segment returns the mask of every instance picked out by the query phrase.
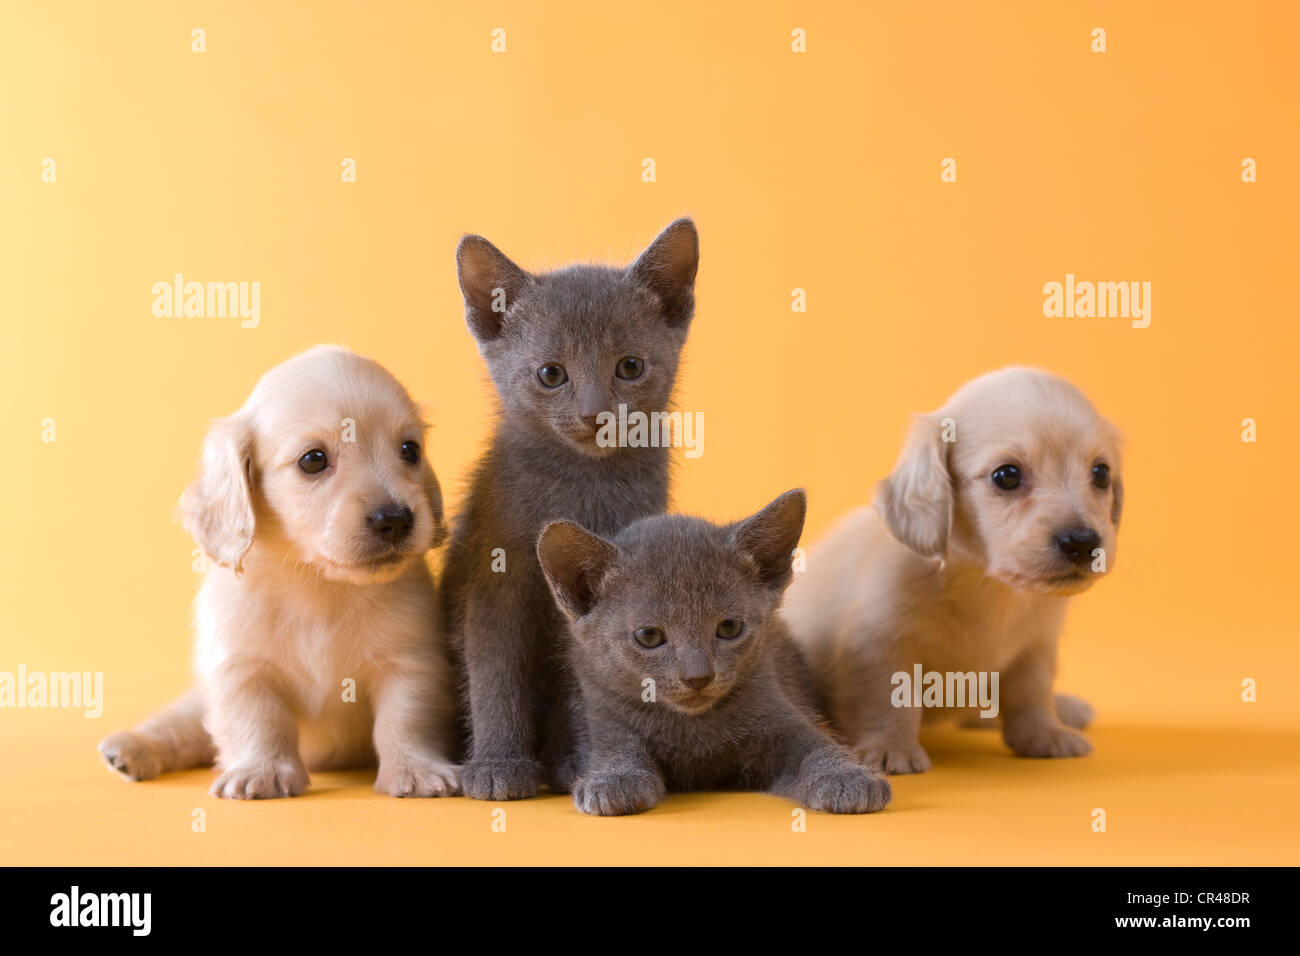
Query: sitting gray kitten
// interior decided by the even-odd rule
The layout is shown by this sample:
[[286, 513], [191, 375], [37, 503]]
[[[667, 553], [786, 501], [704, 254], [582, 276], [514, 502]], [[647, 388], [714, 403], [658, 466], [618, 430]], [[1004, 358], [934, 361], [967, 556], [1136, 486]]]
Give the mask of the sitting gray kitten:
[[567, 520], [549, 523], [538, 540], [538, 557], [553, 595], [571, 623], [570, 660], [582, 691], [590, 740], [584, 772], [573, 788], [575, 805], [583, 812], [601, 815], [633, 814], [655, 806], [668, 791], [719, 789], [764, 790], [790, 798], [806, 808], [841, 813], [880, 811], [891, 798], [888, 780], [855, 762], [850, 752], [827, 735], [813, 705], [809, 673], [777, 614], [804, 521], [805, 496], [799, 489], [785, 493], [754, 516], [726, 527], [675, 514], [637, 520], [608, 541]]
[[603, 447], [597, 441], [600, 412], [667, 410], [694, 307], [693, 286], [698, 264], [698, 234], [689, 218], [669, 225], [628, 269], [576, 265], [539, 275], [525, 272], [482, 237], [466, 236], [456, 252], [466, 318], [501, 399], [501, 416], [489, 448], [477, 464], [447, 552], [441, 587], [451, 647], [462, 675], [470, 725], [469, 754], [460, 779], [466, 797], [506, 801], [534, 796], [544, 779], [552, 789], [567, 792], [578, 772], [581, 747], [576, 737], [574, 687], [561, 651], [567, 624], [555, 606], [537, 563], [535, 542], [549, 520], [566, 518], [608, 535], [639, 518], [666, 510], [669, 454], [666, 447]]

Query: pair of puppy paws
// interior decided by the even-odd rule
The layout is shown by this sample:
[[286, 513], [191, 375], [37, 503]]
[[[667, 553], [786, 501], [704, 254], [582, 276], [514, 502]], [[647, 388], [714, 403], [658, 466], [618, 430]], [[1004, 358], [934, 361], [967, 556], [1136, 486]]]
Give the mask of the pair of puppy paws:
[[[229, 799], [266, 799], [299, 796], [306, 790], [310, 781], [306, 767], [297, 756], [276, 758], [247, 765], [237, 765], [226, 770], [219, 776], [209, 792], [214, 796]], [[381, 762], [374, 787], [375, 791], [399, 798], [427, 798], [456, 795], [460, 792], [459, 768], [455, 765], [430, 756], [405, 756]]]

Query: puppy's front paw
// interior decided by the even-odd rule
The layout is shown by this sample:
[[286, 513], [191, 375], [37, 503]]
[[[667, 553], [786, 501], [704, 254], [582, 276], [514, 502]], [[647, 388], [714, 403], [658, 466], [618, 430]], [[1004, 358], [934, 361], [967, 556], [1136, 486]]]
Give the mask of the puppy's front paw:
[[1054, 697], [1054, 709], [1059, 720], [1068, 727], [1076, 729], [1084, 729], [1094, 720], [1095, 712], [1091, 705], [1083, 699], [1067, 694], [1058, 693]]
[[419, 798], [453, 796], [460, 792], [460, 769], [457, 765], [431, 757], [405, 757], [397, 759], [381, 761], [374, 788], [378, 792], [397, 797], [415, 797]]
[[1082, 735], [1060, 724], [1036, 721], [1013, 723], [1004, 728], [1004, 740], [1015, 754], [1022, 757], [1044, 758], [1081, 757], [1093, 751], [1090, 742]]
[[872, 738], [868, 738], [859, 742], [854, 749], [855, 755], [862, 764], [870, 769], [892, 774], [924, 773], [932, 768], [931, 759], [917, 740], [904, 741]]
[[99, 742], [98, 749], [110, 769], [131, 780], [138, 781], [155, 779], [160, 773], [161, 763], [154, 751], [153, 746], [145, 737], [130, 731], [119, 731]]
[[662, 799], [666, 792], [665, 785], [658, 775], [645, 771], [626, 773], [610, 772], [606, 771], [592, 774], [577, 781], [572, 788], [575, 806], [583, 813], [608, 816], [638, 813], [650, 809]]
[[263, 763], [237, 766], [223, 772], [209, 791], [212, 796], [229, 799], [266, 799], [299, 796], [309, 786], [309, 777], [306, 768], [297, 757], [287, 758], [273, 758]]
[[879, 811], [889, 803], [892, 795], [891, 786], [886, 778], [870, 769], [846, 762], [817, 773], [802, 786], [801, 801], [807, 808], [831, 813], [858, 814]]
[[524, 758], [489, 758], [471, 760], [461, 770], [460, 779], [464, 795], [473, 799], [497, 801], [524, 799], [535, 796], [540, 789], [542, 776], [540, 761]]

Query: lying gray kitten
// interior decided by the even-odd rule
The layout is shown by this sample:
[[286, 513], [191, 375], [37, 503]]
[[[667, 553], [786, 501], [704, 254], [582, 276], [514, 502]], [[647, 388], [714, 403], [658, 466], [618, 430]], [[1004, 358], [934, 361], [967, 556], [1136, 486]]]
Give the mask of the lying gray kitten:
[[813, 705], [808, 671], [776, 612], [792, 574], [792, 554], [802, 530], [806, 504], [802, 490], [786, 492], [753, 517], [725, 527], [685, 516], [665, 515], [637, 520], [608, 541], [569, 521], [552, 521], [541, 532], [536, 551], [554, 597], [571, 624], [568, 657], [582, 689], [590, 744], [581, 778], [573, 786], [575, 805], [583, 812], [601, 815], [633, 814], [655, 806], [667, 792], [710, 789], [763, 790], [788, 797], [807, 808], [839, 813], [864, 813], [882, 809], [891, 798], [888, 780], [862, 766], [825, 732]]

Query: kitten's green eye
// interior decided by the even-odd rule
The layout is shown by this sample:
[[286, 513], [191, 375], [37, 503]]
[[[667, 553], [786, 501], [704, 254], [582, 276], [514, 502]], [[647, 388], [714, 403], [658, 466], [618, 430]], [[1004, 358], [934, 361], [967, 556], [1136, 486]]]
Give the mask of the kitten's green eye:
[[1017, 465], [1005, 464], [995, 469], [990, 476], [993, 483], [1002, 490], [1007, 491], [1013, 490], [1021, 484], [1021, 474]]
[[634, 633], [634, 637], [639, 644], [646, 648], [654, 648], [663, 645], [666, 641], [666, 636], [660, 628], [654, 627], [643, 627], [637, 629]]
[[547, 363], [539, 368], [537, 374], [542, 384], [548, 388], [555, 388], [565, 383], [568, 379], [567, 373], [563, 366], [557, 363]]
[[320, 449], [313, 449], [305, 454], [298, 460], [298, 464], [301, 470], [308, 474], [316, 474], [324, 470], [328, 465], [328, 459], [326, 453]]
[[1108, 487], [1110, 483], [1110, 475], [1109, 468], [1105, 463], [1101, 463], [1094, 466], [1092, 470], [1092, 482], [1095, 487], [1099, 489], [1104, 489]]
[[716, 631], [716, 636], [721, 639], [726, 640], [732, 640], [740, 636], [744, 629], [744, 623], [736, 619], [726, 619], [718, 624]]
[[401, 458], [406, 462], [413, 465], [418, 463], [420, 459], [420, 449], [418, 443], [411, 441], [406, 441], [401, 445], [400, 452]]
[[644, 361], [638, 357], [627, 356], [619, 360], [616, 369], [616, 373], [617, 377], [627, 380], [633, 380], [637, 379], [644, 373], [645, 365]]

